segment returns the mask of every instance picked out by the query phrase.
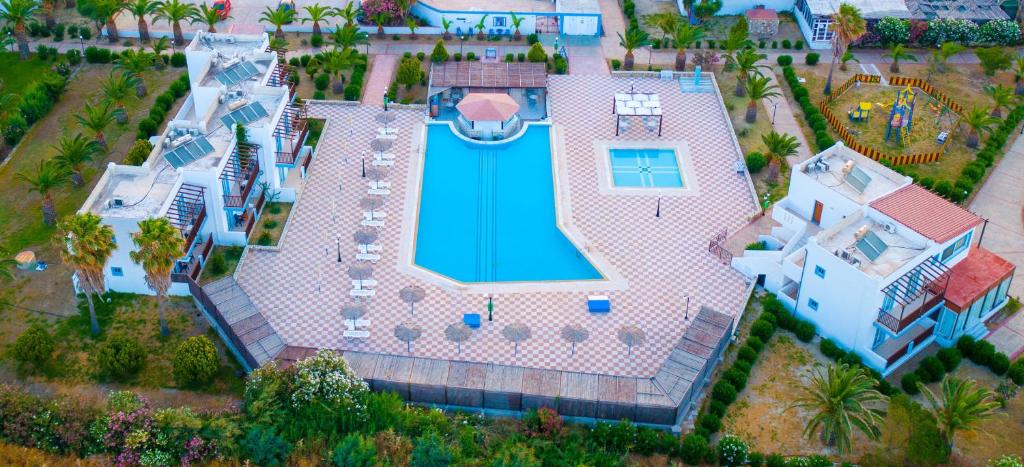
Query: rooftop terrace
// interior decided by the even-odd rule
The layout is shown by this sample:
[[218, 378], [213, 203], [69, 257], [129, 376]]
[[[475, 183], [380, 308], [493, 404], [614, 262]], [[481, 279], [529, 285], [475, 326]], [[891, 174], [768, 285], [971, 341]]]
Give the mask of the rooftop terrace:
[[828, 187], [852, 201], [862, 205], [894, 191], [902, 186], [909, 184], [910, 180], [845, 146], [840, 145], [830, 148], [821, 154], [805, 161], [793, 169], [801, 171], [824, 186]]
[[824, 230], [816, 236], [817, 243], [826, 250], [841, 257], [846, 256], [848, 262], [866, 274], [880, 279], [884, 279], [909, 263], [922, 261], [918, 257], [924, 255], [925, 244], [917, 244], [904, 236], [887, 231], [884, 224], [864, 215], [864, 210], [858, 210], [841, 222], [828, 229]]

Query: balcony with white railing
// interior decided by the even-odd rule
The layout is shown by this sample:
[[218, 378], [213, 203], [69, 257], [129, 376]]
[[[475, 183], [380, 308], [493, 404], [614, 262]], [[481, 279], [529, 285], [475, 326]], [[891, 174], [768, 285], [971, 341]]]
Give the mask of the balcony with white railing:
[[945, 291], [949, 283], [950, 273], [948, 268], [933, 257], [929, 257], [921, 263], [905, 273], [882, 290], [883, 302], [878, 315], [877, 322], [894, 334], [899, 334], [909, 326], [943, 303]]
[[224, 208], [240, 208], [244, 207], [257, 182], [258, 175], [260, 170], [258, 156], [259, 146], [251, 143], [237, 143], [220, 176], [224, 192]]
[[201, 230], [206, 218], [206, 211], [204, 195], [205, 191], [203, 187], [187, 184], [182, 184], [179, 188], [167, 211], [165, 216], [175, 228], [177, 228], [185, 241], [183, 253], [187, 253], [192, 247]]

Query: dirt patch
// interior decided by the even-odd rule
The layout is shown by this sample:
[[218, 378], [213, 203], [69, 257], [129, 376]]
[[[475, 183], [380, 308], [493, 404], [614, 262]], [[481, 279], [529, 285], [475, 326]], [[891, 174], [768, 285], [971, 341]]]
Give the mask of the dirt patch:
[[253, 233], [250, 237], [250, 244], [254, 244], [266, 246], [277, 245], [284, 230], [289, 215], [293, 207], [293, 203], [281, 203], [268, 203], [261, 216]]

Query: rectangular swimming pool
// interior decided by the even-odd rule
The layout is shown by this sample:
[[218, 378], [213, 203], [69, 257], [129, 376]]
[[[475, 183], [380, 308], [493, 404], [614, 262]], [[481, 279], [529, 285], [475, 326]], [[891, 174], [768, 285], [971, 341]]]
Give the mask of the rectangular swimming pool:
[[433, 124], [428, 127], [418, 215], [414, 260], [417, 265], [461, 282], [511, 282], [585, 280], [602, 279], [601, 275], [565, 236], [556, 223], [555, 199], [549, 127], [536, 125], [530, 126], [520, 138], [504, 144], [485, 144], [469, 142], [454, 135], [448, 125]]
[[675, 150], [671, 149], [629, 149], [609, 149], [610, 166], [614, 187], [643, 188], [685, 188]]

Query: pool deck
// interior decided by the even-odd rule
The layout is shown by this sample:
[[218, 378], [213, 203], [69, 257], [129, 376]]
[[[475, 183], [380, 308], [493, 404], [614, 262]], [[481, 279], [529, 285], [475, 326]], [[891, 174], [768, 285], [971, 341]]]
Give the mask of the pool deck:
[[[392, 184], [383, 209], [387, 214], [377, 243], [383, 247], [382, 259], [373, 266], [376, 295], [368, 302], [369, 338], [358, 341], [341, 338], [347, 322], [340, 315], [341, 307], [350, 303], [351, 280], [345, 272], [355, 261], [357, 247], [352, 237], [360, 222], [359, 199], [367, 194], [368, 180], [360, 178], [361, 156], [370, 158], [369, 142], [375, 137], [377, 107], [329, 103], [310, 103], [310, 117], [327, 119], [320, 148], [278, 249], [248, 249], [236, 273], [237, 281], [289, 348], [329, 348], [352, 352], [483, 363], [614, 376], [649, 378], [657, 375], [702, 306], [732, 317], [742, 312], [749, 287], [741, 275], [708, 253], [708, 242], [718, 231], [740, 229], [758, 209], [747, 178], [734, 170], [739, 151], [716, 93], [683, 93], [677, 81], [609, 76], [550, 76], [549, 93], [556, 161], [564, 178], [558, 190], [561, 211], [589, 249], [599, 253], [625, 281], [625, 286], [607, 289], [613, 308], [607, 315], [586, 312], [586, 295], [596, 291], [544, 291], [543, 287], [521, 292], [495, 287], [493, 323], [487, 322], [486, 294], [442, 285], [408, 274], [399, 254], [401, 239], [415, 227], [408, 222], [410, 187], [417, 187], [419, 159], [422, 155], [424, 110], [397, 110], [397, 139], [392, 150], [397, 159], [386, 179]], [[697, 181], [685, 196], [660, 196], [660, 216], [655, 216], [659, 196], [601, 192], [598, 143], [610, 145], [685, 141], [688, 147], [686, 169]], [[629, 132], [617, 137], [610, 108], [613, 93], [627, 91], [631, 85], [642, 91], [659, 93], [666, 113], [662, 138], [635, 122]], [[482, 313], [484, 322], [457, 354], [455, 344], [445, 339], [445, 328], [469, 312]], [[393, 333], [396, 325], [411, 321], [424, 330], [409, 352]], [[517, 355], [501, 331], [506, 325], [520, 322], [529, 326], [532, 336], [519, 344]], [[629, 351], [616, 335], [621, 326], [637, 326], [646, 333], [646, 343]], [[426, 289], [426, 299], [416, 305], [414, 316], [399, 298], [399, 289], [416, 284]], [[571, 356], [569, 343], [560, 336], [562, 327], [579, 323], [590, 333]], [[340, 238], [342, 263], [337, 263], [336, 240]], [[683, 319], [688, 295], [690, 322]]]

